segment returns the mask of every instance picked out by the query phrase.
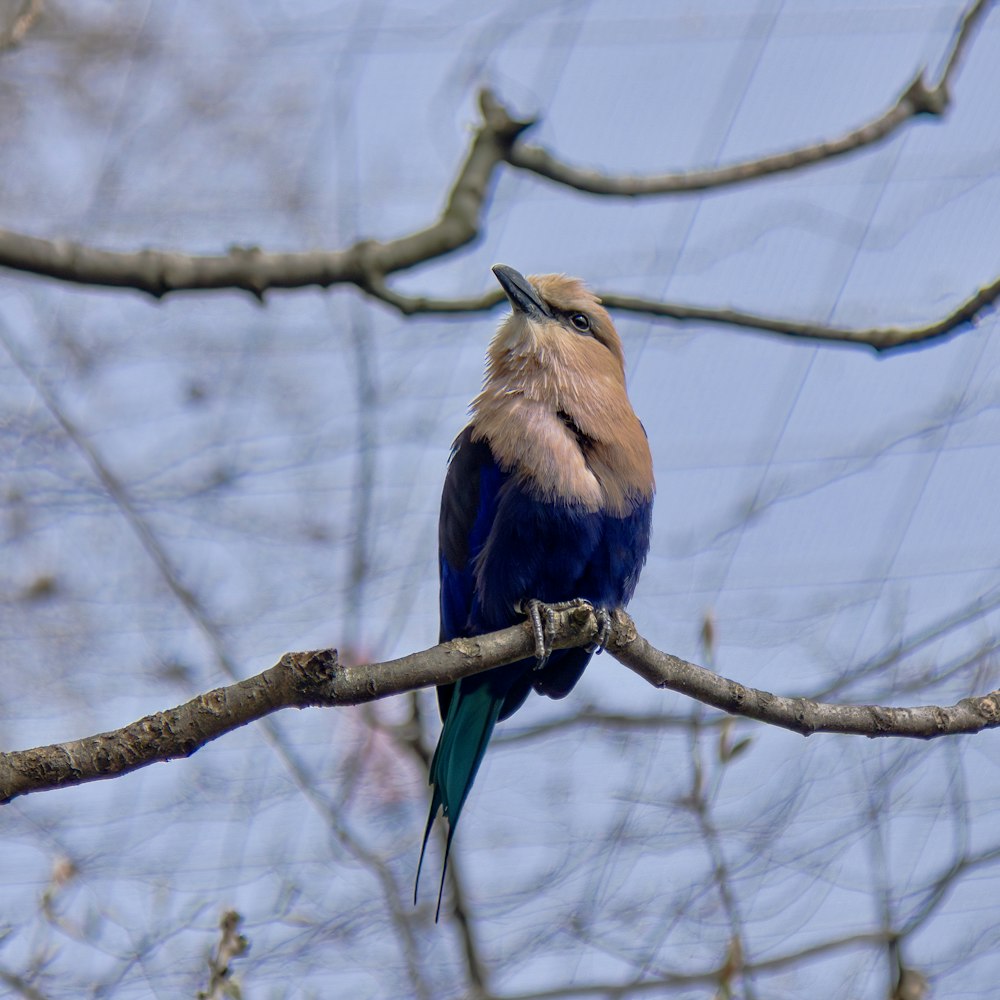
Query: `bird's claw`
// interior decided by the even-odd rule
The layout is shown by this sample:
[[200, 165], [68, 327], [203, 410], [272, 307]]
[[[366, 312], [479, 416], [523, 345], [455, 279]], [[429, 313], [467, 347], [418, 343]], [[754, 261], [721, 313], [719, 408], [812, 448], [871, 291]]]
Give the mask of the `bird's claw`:
[[[528, 617], [531, 623], [535, 641], [536, 671], [544, 668], [552, 652], [552, 644], [555, 634], [556, 613], [591, 605], [583, 597], [562, 602], [548, 604], [536, 599], [525, 601], [521, 609]], [[609, 613], [603, 609], [594, 609], [598, 622], [597, 642], [587, 649], [601, 651], [611, 635], [611, 621]]]
[[604, 651], [611, 637], [612, 631], [612, 620], [610, 612], [605, 608], [595, 608], [594, 613], [597, 620], [598, 629], [595, 641], [587, 646], [587, 651], [595, 654], [599, 654]]
[[551, 653], [551, 645], [554, 632], [554, 611], [553, 606], [548, 605], [537, 599], [531, 599], [524, 603], [523, 609], [531, 623], [535, 641], [535, 653], [536, 661], [535, 670], [541, 670], [547, 662]]

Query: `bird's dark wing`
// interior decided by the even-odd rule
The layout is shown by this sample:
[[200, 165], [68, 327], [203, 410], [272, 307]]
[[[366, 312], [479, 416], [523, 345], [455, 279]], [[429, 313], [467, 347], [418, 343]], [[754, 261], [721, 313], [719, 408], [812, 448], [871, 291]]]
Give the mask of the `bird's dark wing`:
[[[442, 494], [439, 524], [440, 618], [439, 641], [443, 642], [459, 636], [474, 634], [478, 627], [472, 620], [475, 586], [474, 561], [489, 535], [496, 513], [498, 494], [506, 478], [485, 441], [472, 441], [472, 428], [467, 426], [455, 441]], [[443, 685], [437, 689], [442, 718], [446, 716], [454, 685]]]

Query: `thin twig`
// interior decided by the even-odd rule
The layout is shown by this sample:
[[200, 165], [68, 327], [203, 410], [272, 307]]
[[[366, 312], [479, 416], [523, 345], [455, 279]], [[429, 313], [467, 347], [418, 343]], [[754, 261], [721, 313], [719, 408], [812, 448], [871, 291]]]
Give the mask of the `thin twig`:
[[591, 705], [586, 705], [571, 714], [523, 728], [509, 728], [494, 735], [491, 745], [508, 745], [545, 738], [552, 734], [578, 728], [590, 730], [605, 729], [614, 732], [625, 732], [679, 730], [691, 732], [711, 728], [717, 728], [727, 723], [723, 716], [694, 720], [687, 714], [672, 714], [652, 712], [644, 714], [616, 713], [599, 710]]
[[13, 991], [12, 995], [16, 994], [26, 1000], [48, 1000], [48, 996], [21, 975], [0, 968], [0, 982]]
[[614, 293], [605, 294], [602, 299], [609, 308], [683, 322], [704, 322], [746, 328], [787, 337], [869, 347], [880, 353], [916, 346], [934, 340], [944, 340], [972, 327], [982, 313], [994, 306], [1000, 297], [1000, 276], [976, 291], [946, 315], [936, 320], [912, 326], [893, 326], [852, 328], [790, 320], [735, 310], [683, 306]]
[[[980, 288], [943, 317], [913, 326], [847, 327], [792, 320], [739, 310], [684, 305], [612, 292], [599, 292], [600, 299], [609, 309], [683, 323], [706, 323], [748, 329], [784, 337], [866, 347], [882, 353], [914, 347], [933, 340], [944, 340], [973, 327], [983, 313], [994, 306], [1000, 298], [1000, 276]], [[395, 308], [405, 315], [470, 313], [488, 311], [500, 302], [502, 294], [491, 292], [477, 298], [448, 299], [402, 295], [381, 283], [368, 288], [368, 293]]]
[[696, 730], [691, 743], [691, 767], [692, 771], [691, 792], [685, 801], [693, 813], [697, 822], [700, 840], [709, 856], [713, 882], [728, 923], [730, 933], [726, 954], [719, 970], [718, 997], [729, 998], [733, 996], [732, 989], [733, 980], [738, 979], [742, 983], [744, 1000], [756, 1000], [756, 992], [752, 975], [745, 970], [747, 952], [746, 933], [740, 905], [734, 890], [731, 873], [719, 832], [712, 815], [712, 805], [706, 788], [705, 769], [701, 743], [701, 733]]
[[[596, 997], [619, 1000], [632, 996], [662, 996], [665, 992], [701, 985], [710, 987], [717, 984], [724, 969], [720, 967], [694, 972], [679, 972], [637, 981], [616, 983], [576, 983], [568, 986], [522, 993], [496, 995], [490, 1000], [561, 1000], [580, 997]], [[850, 935], [811, 945], [793, 952], [754, 962], [746, 962], [744, 971], [760, 974], [774, 973], [836, 952], [869, 946], [883, 947], [885, 940], [883, 932], [870, 932]]]

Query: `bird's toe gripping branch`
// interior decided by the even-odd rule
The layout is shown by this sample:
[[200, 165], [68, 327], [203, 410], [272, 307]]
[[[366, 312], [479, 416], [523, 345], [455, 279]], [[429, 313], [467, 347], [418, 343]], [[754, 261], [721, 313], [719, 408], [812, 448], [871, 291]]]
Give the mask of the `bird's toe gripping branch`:
[[[556, 617], [558, 613], [581, 607], [592, 608], [591, 603], [582, 597], [566, 601], [548, 604], [536, 599], [530, 599], [524, 603], [521, 610], [526, 614], [531, 623], [535, 641], [536, 671], [544, 668], [552, 652], [552, 643], [555, 635]], [[609, 612], [604, 609], [594, 609], [598, 624], [596, 643], [587, 648], [598, 651], [603, 649], [611, 634], [612, 623]]]
[[599, 654], [604, 651], [611, 637], [612, 631], [612, 620], [611, 613], [605, 608], [595, 608], [595, 616], [597, 620], [598, 628], [597, 634], [594, 642], [587, 646], [587, 651], [592, 653]]
[[551, 652], [551, 647], [554, 625], [554, 613], [551, 606], [533, 598], [523, 604], [523, 610], [531, 623], [535, 641], [536, 670], [541, 670], [546, 664]]

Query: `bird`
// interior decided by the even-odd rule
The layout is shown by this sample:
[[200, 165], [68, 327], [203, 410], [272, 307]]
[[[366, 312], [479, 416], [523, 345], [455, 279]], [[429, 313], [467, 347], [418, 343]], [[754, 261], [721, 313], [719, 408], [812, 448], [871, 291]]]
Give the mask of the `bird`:
[[[430, 833], [440, 809], [449, 823], [435, 918], [439, 919], [447, 864], [457, 824], [496, 724], [519, 709], [532, 690], [555, 699], [567, 696], [610, 633], [610, 611], [625, 606], [632, 596], [649, 549], [655, 481], [646, 433], [627, 396], [623, 345], [607, 311], [580, 279], [558, 274], [524, 276], [512, 267], [498, 263], [492, 269], [512, 307], [489, 344], [482, 390], [471, 403], [469, 421], [453, 442], [442, 494], [439, 522], [440, 641], [488, 633], [530, 618], [536, 635], [536, 655], [437, 687], [442, 729], [429, 769], [431, 804], [417, 869], [414, 903]], [[601, 627], [596, 647], [548, 650], [546, 610], [583, 601], [594, 606]]]

